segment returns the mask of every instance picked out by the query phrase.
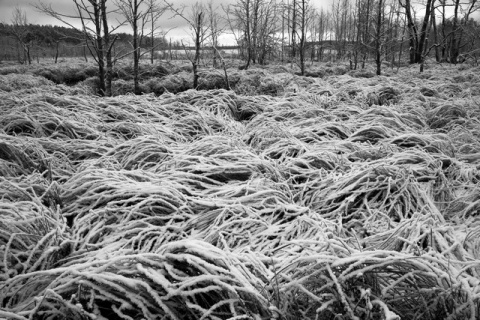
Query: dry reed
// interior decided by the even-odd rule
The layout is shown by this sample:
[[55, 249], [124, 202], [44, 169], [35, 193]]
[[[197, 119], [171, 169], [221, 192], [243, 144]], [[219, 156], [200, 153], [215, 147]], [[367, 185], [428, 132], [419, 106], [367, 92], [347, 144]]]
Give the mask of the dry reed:
[[[370, 77], [369, 71], [346, 73], [345, 66], [331, 66], [315, 71], [324, 78], [300, 77], [281, 67], [232, 73], [233, 92], [222, 89], [150, 95], [101, 98], [83, 94], [82, 90], [35, 82], [33, 77], [2, 76], [13, 92], [0, 92], [0, 301], [0, 319], [306, 319], [477, 319], [480, 315], [480, 236], [479, 213], [480, 154], [477, 99], [469, 86], [439, 88], [453, 70], [447, 70], [445, 75], [430, 70], [421, 76], [408, 69], [387, 77]], [[162, 93], [178, 85], [188, 88], [190, 74], [184, 72], [142, 84]], [[202, 85], [220, 87], [220, 78], [205, 71]], [[464, 70], [462, 80], [472, 79], [471, 70]]]

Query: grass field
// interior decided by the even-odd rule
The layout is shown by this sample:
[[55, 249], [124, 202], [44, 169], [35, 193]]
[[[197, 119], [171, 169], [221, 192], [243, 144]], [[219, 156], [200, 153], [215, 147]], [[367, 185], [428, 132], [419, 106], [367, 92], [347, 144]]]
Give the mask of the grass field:
[[201, 74], [204, 90], [188, 90], [189, 73], [184, 71], [144, 81], [145, 87], [186, 84], [183, 91], [153, 90], [143, 96], [126, 95], [104, 98], [94, 96], [84, 80], [70, 86], [56, 83], [38, 71], [18, 73], [14, 67], [0, 70], [0, 319], [363, 319], [479, 319], [480, 309], [480, 68], [464, 66], [430, 66], [421, 74], [416, 67], [388, 70], [378, 78], [369, 70], [350, 71], [342, 65], [323, 65], [309, 71], [312, 77], [296, 76], [284, 66], [231, 72], [233, 91], [222, 90], [222, 72], [209, 70]]

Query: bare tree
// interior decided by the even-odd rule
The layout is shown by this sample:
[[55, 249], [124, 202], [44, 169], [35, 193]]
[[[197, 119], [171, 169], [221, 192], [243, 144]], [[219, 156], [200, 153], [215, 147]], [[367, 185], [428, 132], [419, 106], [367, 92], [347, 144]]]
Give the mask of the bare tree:
[[299, 0], [293, 0], [291, 11], [292, 12], [291, 19], [291, 23], [290, 27], [291, 31], [291, 54], [292, 64], [294, 60], [295, 62], [296, 56], [296, 50], [297, 42], [296, 44], [297, 30], [297, 1]]
[[390, 56], [391, 68], [393, 69], [395, 65], [396, 59], [396, 51], [399, 50], [399, 42], [401, 47], [401, 41], [398, 40], [400, 35], [400, 29], [402, 25], [400, 11], [398, 2], [392, 1], [390, 5], [390, 22], [391, 26], [390, 31], [390, 39], [391, 37], [390, 46]]
[[369, 54], [372, 43], [371, 32], [371, 27], [372, 29], [371, 22], [372, 18], [373, 6], [374, 0], [361, 0], [357, 3], [360, 7], [358, 10], [359, 22], [358, 26], [359, 38], [361, 42], [360, 48], [362, 52], [362, 68], [365, 68], [365, 63]]
[[434, 43], [439, 45], [436, 45], [435, 48], [435, 54], [436, 62], [441, 62], [440, 49], [439, 33], [438, 31], [436, 19], [436, 12], [435, 7], [431, 12], [431, 25], [433, 29]]
[[[108, 16], [115, 10], [109, 11], [106, 4], [107, 0], [72, 0], [75, 6], [76, 12], [73, 14], [66, 14], [54, 9], [51, 4], [47, 4], [41, 1], [35, 5], [37, 10], [54, 18], [73, 28], [82, 32], [85, 37], [85, 41], [91, 54], [94, 58], [97, 64], [99, 73], [99, 94], [109, 96], [112, 94], [113, 60], [112, 50], [117, 39], [114, 33], [123, 23], [119, 22], [113, 27], [109, 26]], [[75, 25], [74, 21], [80, 21], [81, 29]]]
[[280, 26], [278, 19], [278, 13], [280, 9], [275, 0], [270, 0], [268, 1], [262, 2], [259, 4], [259, 8], [257, 20], [257, 34], [256, 47], [258, 48], [256, 51], [257, 56], [257, 60], [259, 64], [266, 64], [266, 59], [268, 54], [272, 53], [272, 49], [276, 47], [276, 34], [278, 34]]
[[276, 33], [280, 31], [280, 22], [277, 16], [278, 10], [277, 3], [273, 0], [238, 0], [235, 4], [230, 5], [226, 10], [227, 20], [233, 33], [240, 30], [241, 36], [237, 38], [237, 42], [241, 47], [246, 63], [241, 69], [248, 69], [250, 62], [264, 64], [267, 57], [274, 47], [275, 37]]
[[375, 52], [376, 74], [381, 76], [382, 53], [382, 47], [384, 43], [384, 32], [383, 28], [385, 23], [385, 0], [378, 0], [377, 7], [376, 17], [375, 40]]
[[[469, 0], [463, 3], [459, 0], [453, 0], [453, 7], [454, 11], [452, 19], [452, 30], [449, 36], [450, 39], [449, 44], [449, 48], [450, 62], [455, 64], [459, 62], [459, 57], [464, 38], [468, 23], [472, 14], [479, 9], [478, 5], [477, 0]], [[463, 16], [460, 16], [461, 12], [463, 12]]]
[[[150, 39], [151, 43], [150, 54], [150, 61], [152, 65], [154, 62], [154, 55], [156, 47], [155, 42], [155, 37], [158, 36], [158, 29], [157, 22], [167, 9], [167, 6], [163, 6], [156, 3], [156, 0], [147, 0], [147, 5], [149, 9]], [[162, 34], [163, 37], [166, 34]]]
[[410, 63], [421, 63], [425, 47], [427, 36], [427, 30], [431, 16], [431, 12], [434, 7], [435, 0], [427, 0], [425, 5], [425, 9], [422, 21], [419, 29], [417, 26], [413, 13], [413, 9], [412, 5], [411, 0], [399, 0], [400, 6], [404, 8], [405, 13], [407, 21], [407, 25], [409, 32], [410, 58]]
[[298, 33], [298, 37], [299, 41], [298, 45], [299, 61], [300, 70], [302, 75], [306, 74], [305, 73], [305, 61], [306, 47], [308, 27], [310, 24], [312, 16], [310, 12], [312, 9], [309, 3], [309, 0], [298, 0], [298, 8], [294, 8], [294, 11], [297, 11], [296, 15], [299, 21], [298, 23], [298, 27], [295, 32]]
[[196, 88], [198, 87], [198, 68], [200, 61], [200, 57], [201, 47], [209, 36], [209, 27], [205, 17], [206, 15], [206, 9], [204, 5], [198, 2], [191, 6], [189, 11], [186, 15], [184, 12], [186, 8], [184, 6], [180, 8], [175, 7], [173, 4], [169, 3], [165, 0], [165, 2], [169, 9], [173, 12], [175, 16], [181, 17], [189, 26], [192, 32], [192, 38], [194, 42], [195, 50], [194, 56], [193, 58], [189, 55], [187, 50], [185, 50], [188, 58], [192, 64], [193, 74], [193, 87]]
[[31, 48], [35, 39], [34, 34], [30, 31], [26, 14], [27, 13], [17, 6], [13, 11], [11, 21], [12, 25], [9, 29], [12, 36], [16, 39], [18, 43], [22, 48], [24, 57], [23, 60], [29, 64], [31, 64]]
[[341, 44], [344, 37], [344, 31], [342, 21], [342, 1], [346, 0], [339, 0], [337, 1], [333, 0], [331, 8], [331, 13], [333, 33], [335, 37], [334, 45], [337, 53], [336, 60], [342, 55], [342, 51]]
[[362, 13], [361, 0], [356, 0], [355, 3], [355, 9], [353, 14], [354, 22], [356, 30], [355, 35], [355, 43], [353, 49], [353, 60], [354, 61], [350, 60], [350, 69], [356, 70], [358, 66], [358, 59], [360, 51], [362, 48], [361, 44], [362, 26]]
[[252, 46], [251, 23], [251, 0], [237, 0], [236, 3], [225, 8], [224, 8], [231, 31], [235, 35], [237, 30], [242, 34], [235, 37], [237, 42], [240, 46], [241, 52], [246, 61], [245, 65], [240, 67], [240, 69], [248, 69], [249, 66], [252, 59]]
[[[125, 18], [132, 28], [133, 35], [131, 44], [133, 53], [133, 66], [134, 88], [134, 94], [141, 94], [139, 82], [139, 62], [142, 54], [141, 51], [141, 44], [144, 38], [144, 34], [146, 27], [150, 20], [158, 16], [158, 11], [154, 4], [153, 0], [148, 1], [146, 0], [116, 0], [116, 4]], [[152, 42], [154, 37], [152, 34]]]
[[217, 58], [219, 58], [224, 72], [226, 88], [230, 90], [230, 85], [227, 71], [225, 61], [223, 57], [218, 49], [219, 42], [218, 41], [220, 35], [225, 31], [226, 25], [224, 19], [221, 18], [218, 12], [218, 7], [213, 7], [213, 1], [211, 0], [207, 5], [207, 14], [210, 32], [211, 36], [212, 58], [212, 64], [215, 69], [217, 66]]
[[324, 48], [323, 43], [328, 32], [327, 32], [329, 25], [329, 17], [327, 12], [322, 8], [319, 12], [317, 17], [318, 33], [317, 42], [318, 40], [317, 57], [318, 61], [322, 61], [323, 57]]
[[222, 22], [218, 13], [218, 7], [214, 7], [213, 1], [211, 0], [207, 5], [207, 15], [210, 33], [211, 35], [212, 57], [212, 63], [214, 68], [218, 67], [217, 66], [217, 57], [219, 56], [218, 51], [218, 39], [220, 35], [224, 30], [224, 26]]

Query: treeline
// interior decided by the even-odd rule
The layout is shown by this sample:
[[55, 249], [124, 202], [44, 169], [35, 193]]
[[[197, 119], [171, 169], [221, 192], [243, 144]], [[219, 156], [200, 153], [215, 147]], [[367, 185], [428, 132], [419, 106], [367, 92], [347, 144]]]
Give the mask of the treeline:
[[[84, 33], [74, 28], [54, 25], [44, 25], [28, 24], [15, 26], [10, 24], [0, 23], [0, 60], [15, 61], [22, 63], [31, 63], [33, 61], [45, 58], [50, 58], [56, 60], [60, 57], [83, 57], [87, 60], [92, 57], [85, 39]], [[133, 37], [131, 34], [123, 33], [115, 33], [117, 39], [114, 50], [120, 54], [126, 52]], [[163, 37], [156, 37], [155, 42], [161, 45], [162, 49], [172, 46], [179, 46], [180, 44], [175, 42], [171, 44]], [[148, 37], [144, 37], [141, 47], [148, 48], [152, 40]]]
[[58, 26], [46, 26], [30, 24], [18, 25], [12, 25], [0, 23], [0, 41], [2, 50], [1, 55], [1, 60], [16, 60], [21, 63], [31, 63], [32, 59], [37, 59], [49, 56], [54, 57], [57, 52], [57, 58], [60, 51], [63, 55], [74, 56], [78, 56], [83, 55], [83, 34], [74, 29]]
[[[29, 34], [26, 36], [44, 45], [52, 45], [59, 41], [63, 41], [67, 43], [74, 44], [78, 44], [82, 43], [83, 35], [82, 33], [75, 29], [61, 26], [42, 25], [29, 24], [25, 26], [25, 30]], [[0, 23], [0, 37], [10, 37], [12, 34], [12, 25]]]
[[[421, 72], [427, 57], [435, 58], [437, 62], [458, 63], [470, 58], [476, 63], [479, 50], [480, 26], [473, 18], [474, 14], [480, 7], [477, 0], [425, 0], [420, 3], [409, 0], [334, 0], [330, 6], [319, 8], [314, 5], [314, 0], [238, 0], [228, 5], [215, 7], [212, 2], [197, 1], [194, 5], [184, 6], [170, 3], [166, 0], [91, 0], [85, 2], [73, 1], [76, 11], [73, 15], [81, 21], [83, 28], [71, 31], [66, 28], [33, 26], [28, 23], [25, 13], [19, 8], [14, 11], [11, 26], [5, 26], [9, 47], [19, 60], [31, 63], [31, 48], [37, 48], [37, 58], [43, 48], [49, 48], [57, 61], [61, 45], [72, 50], [75, 55], [92, 56], [98, 66], [100, 94], [111, 95], [112, 70], [116, 60], [126, 57], [132, 58], [135, 89], [135, 93], [140, 93], [138, 78], [139, 61], [141, 57], [149, 57], [152, 64], [158, 51], [174, 47], [180, 48], [193, 47], [193, 52], [184, 52], [192, 64], [194, 88], [198, 83], [198, 67], [202, 55], [212, 59], [212, 64], [215, 68], [219, 61], [225, 66], [219, 45], [220, 35], [229, 34], [235, 39], [244, 63], [240, 68], [247, 69], [252, 64], [263, 64], [279, 60], [297, 65], [303, 76], [308, 61], [349, 60], [351, 69], [364, 68], [367, 62], [375, 62], [376, 72], [380, 76], [384, 63], [400, 67], [404, 63], [419, 64]], [[172, 44], [166, 41], [162, 28], [166, 11], [182, 20], [189, 26], [191, 39], [185, 43]], [[35, 7], [41, 12], [75, 29], [69, 20], [72, 14], [61, 13], [52, 6], [39, 2]], [[131, 34], [118, 33], [120, 27], [130, 26]]]
[[286, 0], [282, 1], [260, 0], [239, 0], [225, 10], [230, 30], [235, 34], [246, 62], [245, 69], [252, 63], [266, 63], [269, 58], [276, 55], [283, 61], [296, 62], [304, 75], [306, 60], [348, 60], [352, 69], [365, 66], [366, 61], [374, 61], [377, 67], [377, 74], [381, 73], [382, 63], [387, 62], [393, 66], [404, 63], [419, 64], [421, 71], [427, 57], [434, 57], [437, 62], [459, 63], [468, 58], [476, 62], [480, 46], [480, 25], [472, 16], [480, 7], [476, 0], [463, 1], [457, 0], [426, 0], [419, 3], [408, 0], [334, 0], [330, 7], [315, 8], [313, 0]]

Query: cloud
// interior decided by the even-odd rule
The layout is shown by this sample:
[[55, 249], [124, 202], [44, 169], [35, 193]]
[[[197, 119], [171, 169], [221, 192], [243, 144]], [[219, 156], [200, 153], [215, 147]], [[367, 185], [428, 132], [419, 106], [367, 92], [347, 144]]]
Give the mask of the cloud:
[[[60, 21], [38, 11], [33, 4], [38, 4], [39, 2], [35, 0], [0, 0], [0, 22], [10, 23], [13, 11], [17, 6], [24, 10], [27, 16], [29, 23], [44, 25], [63, 25]], [[183, 41], [188, 44], [192, 37], [190, 28], [188, 23], [180, 17], [176, 16], [171, 12], [167, 11], [163, 15], [158, 22], [159, 28], [164, 32], [168, 32], [166, 38], [172, 38], [172, 41]], [[51, 4], [55, 11], [65, 14], [75, 14], [76, 10], [72, 0], [53, 1], [45, 0], [41, 1], [47, 5]], [[189, 9], [197, 0], [186, 0], [181, 2], [177, 1], [172, 1], [176, 7], [185, 6], [185, 12], [188, 16]], [[119, 29], [120, 32], [130, 33], [131, 29], [127, 24]], [[119, 15], [110, 20], [114, 26], [117, 24], [115, 20], [121, 21], [123, 18]], [[236, 0], [222, 0], [223, 4], [233, 3]], [[80, 27], [80, 21], [71, 21], [75, 26]], [[214, 0], [214, 5], [220, 3], [220, 0]], [[110, 0], [107, 5], [114, 1]], [[156, 2], [161, 4], [161, 0]]]
[[[37, 24], [44, 25], [48, 24], [52, 25], [59, 24], [56, 20], [41, 13], [40, 13], [35, 9], [34, 4], [39, 3], [34, 0], [0, 0], [0, 21], [6, 23], [10, 23], [13, 11], [14, 11], [15, 7], [19, 7], [26, 13], [28, 21], [33, 24]], [[73, 12], [74, 8], [72, 1], [58, 1], [53, 3], [54, 7], [61, 12], [65, 12], [69, 13]], [[48, 1], [43, 2], [47, 4], [50, 2]]]
[[[10, 23], [13, 10], [17, 6], [26, 12], [28, 21], [33, 24], [48, 25], [63, 25], [59, 21], [55, 19], [37, 11], [33, 4], [39, 4], [38, 0], [0, 0], [0, 22]], [[158, 25], [164, 31], [168, 31], [167, 38], [172, 38], [173, 42], [182, 40], [186, 43], [190, 42], [192, 38], [190, 29], [188, 23], [178, 16], [174, 18], [172, 12], [166, 12], [160, 19]], [[72, 14], [76, 13], [74, 4], [72, 0], [40, 0], [46, 4], [51, 4], [56, 11], [66, 14]], [[187, 16], [191, 6], [195, 4], [198, 0], [168, 0], [178, 7], [185, 6], [185, 12]], [[226, 6], [234, 3], [238, 0], [212, 0], [214, 7]], [[220, 43], [229, 45], [234, 44], [233, 36], [229, 35], [224, 35]], [[132, 31], [128, 26], [124, 26], [118, 31], [128, 33]], [[330, 2], [330, 0], [322, 0], [322, 5]], [[114, 0], [108, 0], [107, 5], [112, 4]], [[73, 22], [76, 26], [80, 27], [80, 22]], [[207, 4], [209, 0], [199, 1]], [[156, 3], [161, 4], [163, 0], [158, 0]], [[116, 19], [121, 20], [120, 16]]]

